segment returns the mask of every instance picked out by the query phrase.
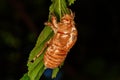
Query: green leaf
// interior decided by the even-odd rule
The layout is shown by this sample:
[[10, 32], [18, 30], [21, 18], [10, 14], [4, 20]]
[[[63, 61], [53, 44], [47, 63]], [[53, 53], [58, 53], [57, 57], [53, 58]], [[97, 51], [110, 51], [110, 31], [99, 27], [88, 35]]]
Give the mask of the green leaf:
[[64, 14], [68, 14], [69, 13], [69, 9], [67, 8], [66, 1], [64, 0], [52, 0], [52, 3], [49, 9], [50, 11], [50, 15], [51, 13], [55, 15], [56, 15], [59, 20]]
[[38, 38], [35, 46], [33, 49], [30, 53], [30, 54], [28, 62], [28, 66], [29, 66], [29, 62], [41, 51], [45, 44], [50, 38], [51, 36], [52, 38], [53, 33], [52, 29], [50, 27], [46, 26], [41, 33]]
[[40, 54], [42, 55], [36, 59], [34, 63], [31, 63], [31, 66], [28, 68], [29, 72], [28, 70], [28, 75], [30, 78], [30, 80], [39, 80], [39, 79], [44, 71], [44, 67], [45, 69], [43, 62], [43, 58], [44, 54]]
[[29, 58], [27, 66], [28, 66], [28, 75], [30, 78], [30, 80], [39, 80], [39, 79], [44, 71], [45, 66], [44, 68], [43, 58], [45, 50], [44, 51], [41, 55], [37, 58], [36, 59], [34, 62], [30, 62], [32, 61], [35, 56], [36, 58], [37, 53], [38, 55], [39, 53], [44, 47], [47, 41], [52, 37], [53, 33], [53, 32], [50, 27], [46, 26], [43, 30], [39, 36], [35, 46], [31, 52]]
[[30, 80], [30, 79], [27, 73], [23, 74], [25, 75], [19, 80]]
[[59, 68], [54, 68], [56, 69], [53, 69], [52, 75], [52, 79], [56, 77], [58, 72], [59, 72]]
[[29, 72], [28, 73], [29, 78], [30, 76], [30, 80], [39, 80], [39, 79], [44, 71], [44, 67], [43, 62], [39, 62], [41, 63], [38, 63], [36, 67], [32, 70]]
[[69, 5], [74, 4], [74, 2], [77, 0], [68, 0]]

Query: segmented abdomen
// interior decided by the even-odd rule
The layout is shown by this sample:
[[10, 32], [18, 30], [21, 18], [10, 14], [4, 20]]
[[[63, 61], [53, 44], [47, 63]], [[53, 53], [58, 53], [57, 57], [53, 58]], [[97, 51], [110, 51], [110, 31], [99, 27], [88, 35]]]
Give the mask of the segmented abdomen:
[[48, 47], [44, 56], [44, 65], [48, 68], [53, 68], [51, 69], [58, 67], [64, 60], [67, 54], [68, 50], [66, 48], [67, 41], [69, 40], [69, 35], [61, 34], [62, 33], [57, 33], [49, 43], [50, 43]]
[[67, 53], [65, 50], [58, 48], [59, 47], [53, 44], [49, 47], [48, 48], [44, 56], [44, 64], [47, 68], [51, 68], [52, 69], [58, 67], [64, 60], [67, 54]]
[[48, 47], [44, 56], [44, 65], [48, 68], [54, 69], [55, 68], [61, 65], [61, 64], [65, 59], [67, 55], [67, 54], [70, 49], [75, 43], [77, 39], [77, 33], [75, 27], [73, 27], [72, 32], [70, 34], [66, 34], [60, 33], [59, 32], [55, 35], [54, 36], [52, 40], [50, 40], [50, 42], [48, 43], [50, 43]]

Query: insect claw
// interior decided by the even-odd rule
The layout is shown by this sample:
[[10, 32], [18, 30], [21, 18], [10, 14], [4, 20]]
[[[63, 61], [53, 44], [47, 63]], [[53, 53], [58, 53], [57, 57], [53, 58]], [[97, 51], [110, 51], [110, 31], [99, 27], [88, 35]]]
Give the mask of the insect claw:
[[75, 15], [74, 11], [73, 13], [72, 10], [68, 8], [68, 9], [70, 12], [71, 17], [74, 19]]
[[48, 26], [52, 26], [53, 25], [49, 22], [45, 22], [44, 25]]

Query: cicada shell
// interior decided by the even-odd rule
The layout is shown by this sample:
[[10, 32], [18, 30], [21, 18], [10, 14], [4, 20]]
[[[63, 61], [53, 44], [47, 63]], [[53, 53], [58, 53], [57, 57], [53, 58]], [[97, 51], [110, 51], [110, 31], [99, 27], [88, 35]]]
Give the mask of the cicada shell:
[[49, 26], [53, 29], [54, 33], [54, 34], [53, 38], [48, 41], [48, 47], [45, 53], [44, 58], [44, 64], [46, 68], [50, 68], [53, 69], [61, 65], [62, 63], [65, 59], [69, 51], [73, 46], [75, 43], [77, 39], [77, 30], [75, 26], [74, 17], [73, 13], [71, 11], [71, 14], [66, 14], [61, 18], [59, 22], [57, 22], [57, 18], [53, 15], [52, 14], [51, 21], [52, 22], [46, 22], [45, 25]]

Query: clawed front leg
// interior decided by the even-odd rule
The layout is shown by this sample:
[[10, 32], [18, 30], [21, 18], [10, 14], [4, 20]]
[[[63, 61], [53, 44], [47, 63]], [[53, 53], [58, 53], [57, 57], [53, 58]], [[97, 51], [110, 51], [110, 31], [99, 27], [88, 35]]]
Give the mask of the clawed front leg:
[[45, 44], [44, 46], [39, 53], [33, 58], [31, 62], [33, 62], [44, 52], [45, 48], [46, 48], [50, 45], [51, 39], [46, 43]]
[[57, 19], [56, 17], [52, 15], [51, 18], [53, 26], [53, 27], [57, 29], [58, 28]]
[[57, 31], [58, 26], [56, 17], [52, 15], [51, 16], [51, 22], [45, 22], [44, 24], [51, 27], [53, 30], [55, 34]]

